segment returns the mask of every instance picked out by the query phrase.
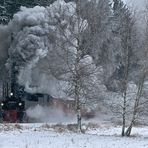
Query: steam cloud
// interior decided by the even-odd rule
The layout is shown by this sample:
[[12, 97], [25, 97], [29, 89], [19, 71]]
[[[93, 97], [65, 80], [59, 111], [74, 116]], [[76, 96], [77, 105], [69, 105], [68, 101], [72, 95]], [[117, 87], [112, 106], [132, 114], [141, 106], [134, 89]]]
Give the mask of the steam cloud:
[[56, 108], [47, 106], [36, 105], [36, 106], [28, 108], [26, 112], [28, 117], [33, 121], [34, 120], [37, 122], [55, 122], [57, 123], [69, 121], [74, 121], [75, 119], [75, 115], [73, 114], [69, 114], [71, 113], [67, 114], [65, 113], [60, 109]]
[[[60, 17], [59, 10], [63, 11], [67, 10], [67, 16], [75, 12], [75, 4], [71, 2], [66, 4], [64, 0], [58, 0], [48, 7], [42, 7], [38, 6], [31, 8], [21, 7], [19, 12], [15, 14], [11, 22], [6, 26], [0, 26], [0, 50], [2, 54], [0, 56], [4, 56], [4, 58], [7, 58], [9, 52], [9, 58], [7, 63], [8, 67], [13, 60], [17, 63], [19, 74], [18, 78], [19, 84], [25, 86], [26, 91], [34, 93], [37, 92], [48, 93], [53, 96], [63, 97], [64, 95], [63, 91], [58, 91], [60, 82], [50, 73], [50, 69], [46, 69], [46, 73], [41, 70], [49, 62], [46, 58], [49, 53], [54, 50], [53, 45], [54, 40], [58, 35], [56, 28], [57, 21], [57, 17]], [[63, 23], [65, 23], [64, 21], [63, 19]]]

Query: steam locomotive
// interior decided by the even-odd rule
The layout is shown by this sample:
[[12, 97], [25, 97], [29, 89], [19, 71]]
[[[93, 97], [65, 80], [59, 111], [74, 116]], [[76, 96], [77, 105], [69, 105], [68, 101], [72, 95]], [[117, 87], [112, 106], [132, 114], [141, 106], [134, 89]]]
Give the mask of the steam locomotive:
[[[3, 122], [14, 123], [18, 122], [21, 123], [32, 122], [36, 121], [32, 118], [31, 120], [26, 114], [26, 105], [28, 108], [30, 104], [33, 105], [33, 106], [38, 104], [48, 106], [52, 108], [55, 108], [61, 111], [65, 116], [72, 115], [76, 114], [75, 107], [75, 101], [73, 100], [69, 100], [54, 98], [51, 96], [47, 94], [38, 93], [32, 94], [26, 92], [24, 96], [20, 98], [21, 97], [17, 97], [12, 93], [10, 93], [10, 96], [5, 97], [5, 98], [1, 103], [1, 108], [2, 120]], [[82, 115], [83, 118], [86, 119], [94, 118], [95, 114], [94, 110], [88, 110], [88, 109], [84, 107], [81, 111]]]
[[[24, 87], [19, 85], [17, 82], [17, 78], [18, 72], [17, 73], [16, 63], [13, 63], [11, 67], [11, 70], [10, 79], [5, 82], [3, 86], [3, 95], [2, 100], [0, 103], [0, 110], [2, 122], [7, 122], [11, 123], [20, 122], [28, 122], [28, 118], [26, 114], [26, 107], [29, 107], [29, 105], [35, 105], [39, 104], [43, 105], [47, 105], [57, 108], [55, 109], [59, 109], [66, 115], [70, 113], [73, 114], [76, 112], [75, 109], [75, 101], [73, 100], [68, 100], [56, 98], [54, 98], [51, 96], [47, 94], [37, 93], [32, 94], [24, 91]], [[86, 118], [87, 119], [92, 118], [95, 116], [95, 112], [93, 110], [89, 110], [89, 111], [84, 107], [81, 112], [82, 112], [82, 117]], [[37, 102], [35, 103], [32, 102]]]
[[25, 102], [22, 95], [25, 92], [22, 92], [23, 89], [19, 85], [17, 82], [17, 77], [18, 73], [16, 65], [16, 63], [12, 63], [9, 70], [8, 71], [6, 75], [6, 77], [3, 82], [1, 88], [3, 89], [2, 92], [0, 103], [0, 116], [2, 120], [2, 122], [7, 122], [11, 123], [20, 122], [25, 122], [26, 113], [25, 112]]
[[25, 102], [20, 99], [16, 99], [13, 95], [13, 93], [11, 93], [10, 97], [8, 96], [7, 95], [6, 99], [1, 102], [1, 111], [2, 121], [5, 122], [13, 123], [18, 122], [24, 122], [25, 112]]
[[[1, 116], [2, 122], [14, 123], [18, 122], [21, 123], [28, 122], [28, 118], [26, 114], [26, 106], [29, 107], [29, 104], [36, 104], [40, 103], [39, 101], [40, 97], [43, 103], [44, 100], [47, 104], [47, 101], [50, 105], [51, 101], [51, 98], [53, 98], [49, 95], [40, 93], [30, 94], [32, 93], [23, 92], [23, 95], [22, 92], [20, 96], [19, 92], [20, 94], [20, 91], [17, 92], [13, 90], [13, 92], [7, 93], [9, 92], [9, 88], [7, 87], [6, 89], [4, 86], [3, 93], [3, 101], [2, 99], [0, 106], [1, 104]], [[32, 103], [32, 102], [36, 102], [37, 103]]]

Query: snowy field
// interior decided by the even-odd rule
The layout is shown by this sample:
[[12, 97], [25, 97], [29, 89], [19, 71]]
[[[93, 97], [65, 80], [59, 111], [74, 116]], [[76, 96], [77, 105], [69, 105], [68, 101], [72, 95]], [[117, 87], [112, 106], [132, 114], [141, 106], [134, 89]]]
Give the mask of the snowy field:
[[122, 138], [120, 135], [121, 129], [120, 127], [116, 127], [102, 126], [88, 128], [85, 134], [78, 134], [74, 132], [62, 129], [62, 126], [53, 126], [54, 128], [53, 127], [52, 129], [50, 125], [42, 124], [26, 124], [12, 125], [14, 124], [5, 125], [1, 124], [0, 127], [0, 148], [148, 148], [148, 127], [142, 127], [134, 128], [133, 130], [132, 137], [128, 138]]

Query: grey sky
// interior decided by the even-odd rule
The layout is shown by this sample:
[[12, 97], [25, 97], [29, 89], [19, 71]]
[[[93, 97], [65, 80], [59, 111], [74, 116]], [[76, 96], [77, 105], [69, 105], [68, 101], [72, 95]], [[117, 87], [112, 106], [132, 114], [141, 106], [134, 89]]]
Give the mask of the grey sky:
[[148, 4], [148, 0], [122, 0], [125, 2], [131, 7], [135, 8], [133, 9], [143, 10], [144, 9], [146, 4]]

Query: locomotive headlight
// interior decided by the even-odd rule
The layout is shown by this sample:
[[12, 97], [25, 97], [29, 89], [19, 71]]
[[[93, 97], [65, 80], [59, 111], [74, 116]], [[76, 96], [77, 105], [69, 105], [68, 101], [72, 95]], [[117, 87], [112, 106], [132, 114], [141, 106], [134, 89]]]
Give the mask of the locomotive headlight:
[[1, 106], [4, 106], [4, 103], [1, 103]]
[[13, 93], [11, 91], [10, 96], [13, 96]]
[[22, 106], [22, 103], [20, 101], [19, 106]]

